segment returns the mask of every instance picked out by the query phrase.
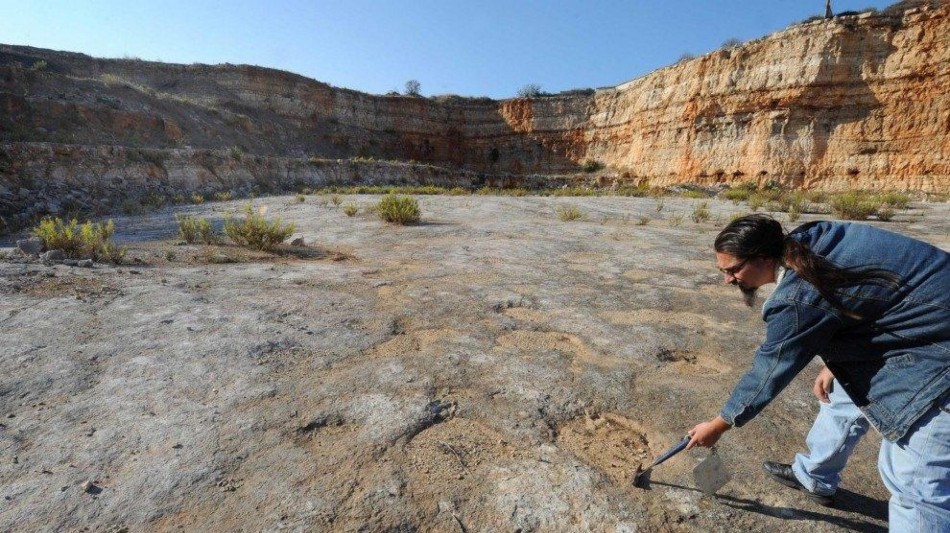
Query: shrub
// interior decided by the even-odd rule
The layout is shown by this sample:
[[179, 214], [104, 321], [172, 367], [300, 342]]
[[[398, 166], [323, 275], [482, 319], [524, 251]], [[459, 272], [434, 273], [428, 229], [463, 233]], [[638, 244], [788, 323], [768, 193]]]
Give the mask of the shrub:
[[581, 210], [575, 206], [570, 205], [568, 206], [558, 206], [556, 209], [557, 214], [559, 219], [563, 221], [574, 221], [579, 220], [583, 218], [583, 214]]
[[356, 205], [352, 204], [348, 204], [348, 205], [343, 206], [343, 212], [349, 217], [355, 216], [358, 212], [358, 208]]
[[614, 191], [614, 195], [626, 197], [644, 197], [650, 195], [650, 190], [648, 186], [644, 185], [637, 186], [620, 186]]
[[148, 207], [156, 209], [160, 208], [164, 206], [167, 200], [166, 196], [153, 192], [143, 197], [140, 201], [142, 206]]
[[672, 227], [677, 227], [681, 225], [683, 221], [683, 217], [684, 218], [682, 214], [675, 214], [677, 215], [672, 215], [670, 218], [670, 223]]
[[651, 220], [650, 217], [646, 216], [640, 216], [637, 221], [637, 225], [644, 226], [649, 224]]
[[224, 224], [224, 232], [231, 240], [240, 245], [263, 251], [271, 251], [288, 238], [296, 229], [294, 224], [283, 225], [280, 217], [269, 222], [264, 218], [265, 208], [254, 210], [249, 202], [244, 209], [244, 220], [234, 221], [227, 217]]
[[335, 207], [339, 207], [341, 204], [343, 200], [341, 199], [343, 198], [338, 195], [332, 195], [329, 200], [333, 205]]
[[48, 63], [44, 60], [41, 60], [34, 62], [30, 68], [30, 70], [35, 71], [42, 71], [47, 69], [48, 65]]
[[419, 81], [412, 79], [414, 80], [408, 80], [405, 84], [405, 94], [411, 96], [420, 96], [421, 92], [421, 84]]
[[470, 195], [472, 193], [468, 189], [461, 187], [454, 187], [446, 193], [453, 196]]
[[233, 159], [237, 160], [241, 160], [243, 153], [242, 149], [238, 146], [234, 145], [228, 149], [229, 156]]
[[534, 98], [542, 96], [543, 94], [541, 86], [537, 84], [527, 84], [518, 89], [517, 96], [520, 98]]
[[809, 202], [816, 203], [827, 203], [829, 196], [827, 192], [821, 191], [809, 191], [805, 193], [805, 197]]
[[297, 194], [295, 197], [295, 198], [298, 203], [302, 203], [305, 202], [306, 198], [307, 197], [303, 194]]
[[192, 216], [175, 216], [179, 229], [179, 236], [189, 244], [199, 243], [212, 244], [218, 240], [209, 219]]
[[895, 211], [892, 207], [885, 205], [877, 210], [876, 217], [877, 215], [878, 220], [886, 222], [892, 220], [895, 213]]
[[833, 198], [830, 203], [832, 210], [837, 217], [847, 220], [863, 220], [876, 213], [880, 207], [880, 203], [874, 199], [870, 198], [867, 194], [859, 191], [854, 191], [841, 194]]
[[880, 195], [879, 199], [881, 203], [892, 207], [896, 209], [905, 209], [909, 206], [910, 199], [909, 195], [903, 193], [891, 192]]
[[172, 196], [172, 202], [176, 204], [182, 204], [186, 203], [187, 200], [185, 196], [181, 194], [176, 194]]
[[413, 197], [390, 194], [382, 198], [376, 207], [377, 214], [383, 220], [391, 223], [403, 225], [418, 222], [421, 215], [419, 206], [417, 201]]
[[591, 173], [596, 172], [604, 168], [603, 164], [596, 160], [588, 159], [583, 162], [582, 168], [585, 173]]
[[203, 195], [201, 194], [193, 194], [190, 198], [192, 203], [198, 205], [196, 204], [200, 204], [204, 203], [205, 199]]
[[748, 199], [747, 203], [749, 208], [754, 212], [764, 206], [766, 202], [766, 200], [762, 195], [758, 194], [752, 194]]
[[742, 45], [741, 41], [735, 38], [730, 38], [722, 43], [721, 48], [726, 49], [733, 49], [738, 47]]
[[706, 222], [710, 219], [711, 215], [708, 205], [708, 202], [704, 201], [695, 206], [693, 211], [690, 216], [691, 220], [696, 223], [701, 223]]
[[216, 201], [229, 201], [233, 199], [233, 195], [229, 190], [224, 192], [217, 192], [213, 195]]
[[121, 210], [124, 214], [129, 215], [135, 215], [141, 213], [142, 209], [140, 203], [130, 199], [127, 199], [122, 202], [121, 206]]
[[[563, 188], [554, 189], [540, 192], [542, 195], [555, 196], [553, 197], [576, 196], [584, 197], [589, 196], [598, 196], [598, 191], [590, 188], [576, 187], [561, 187]], [[524, 196], [530, 194], [530, 191], [522, 189], [511, 189], [515, 191], [524, 191], [524, 194], [516, 194], [519, 196]]]
[[128, 251], [127, 247], [117, 245], [111, 242], [104, 242], [102, 245], [98, 254], [97, 260], [103, 260], [116, 265], [120, 265], [124, 263]]
[[788, 220], [793, 223], [797, 221], [800, 217], [801, 213], [799, 206], [793, 206], [787, 210]]
[[43, 220], [33, 229], [32, 233], [42, 239], [47, 250], [62, 250], [65, 256], [69, 258], [91, 258], [95, 260], [103, 260], [120, 263], [126, 252], [125, 247], [119, 248], [111, 242], [114, 231], [114, 223], [110, 219], [105, 225], [88, 221], [80, 226], [76, 219], [66, 222], [59, 218], [48, 218]]
[[753, 182], [745, 182], [737, 184], [719, 194], [719, 196], [725, 199], [730, 200], [735, 204], [742, 201], [747, 201], [758, 189], [757, 185]]

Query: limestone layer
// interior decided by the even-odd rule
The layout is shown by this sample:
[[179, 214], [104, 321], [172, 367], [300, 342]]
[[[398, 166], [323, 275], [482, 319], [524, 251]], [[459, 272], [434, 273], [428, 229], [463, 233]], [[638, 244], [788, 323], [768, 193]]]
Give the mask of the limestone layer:
[[[671, 66], [613, 88], [570, 92], [539, 98], [496, 101], [488, 98], [379, 96], [334, 87], [290, 73], [249, 66], [172, 65], [129, 59], [97, 59], [78, 54], [0, 45], [0, 142], [116, 145], [137, 149], [231, 149], [238, 155], [339, 158], [359, 157], [422, 162], [494, 175], [577, 173], [587, 159], [602, 163], [608, 176], [663, 185], [678, 183], [777, 182], [796, 187], [835, 189], [850, 188], [950, 191], [950, 2], [930, 0], [899, 4], [883, 12], [803, 23], [763, 38]], [[13, 181], [16, 154], [29, 152], [4, 144], [0, 153], [0, 180]]]

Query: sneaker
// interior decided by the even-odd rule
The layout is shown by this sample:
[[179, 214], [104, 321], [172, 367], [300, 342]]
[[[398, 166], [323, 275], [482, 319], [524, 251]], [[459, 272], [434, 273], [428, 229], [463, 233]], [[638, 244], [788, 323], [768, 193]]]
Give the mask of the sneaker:
[[817, 494], [809, 490], [798, 481], [792, 469], [792, 465], [767, 461], [763, 463], [763, 470], [775, 481], [789, 487], [805, 493], [809, 498], [823, 506], [832, 506], [834, 502], [834, 494], [826, 495]]

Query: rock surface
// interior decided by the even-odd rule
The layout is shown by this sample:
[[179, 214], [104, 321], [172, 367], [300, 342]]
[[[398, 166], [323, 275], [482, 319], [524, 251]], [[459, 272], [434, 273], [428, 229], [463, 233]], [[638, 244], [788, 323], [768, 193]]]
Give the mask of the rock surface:
[[38, 255], [43, 249], [43, 240], [38, 237], [32, 237], [30, 238], [17, 240], [16, 243], [17, 248], [23, 255], [34, 256]]
[[[690, 471], [704, 457], [701, 451], [684, 453], [655, 470], [651, 492], [630, 487], [633, 474], [700, 420], [712, 417], [744, 371], [763, 332], [760, 316], [720, 282], [709, 247], [717, 229], [735, 210], [731, 204], [712, 201], [713, 223], [680, 222], [697, 201], [668, 198], [661, 214], [653, 198], [422, 197], [423, 223], [402, 228], [288, 196], [259, 199], [271, 215], [294, 223], [310, 249], [293, 248], [274, 256], [223, 246], [176, 246], [175, 211], [116, 219], [116, 237], [140, 266], [80, 269], [0, 259], [0, 486], [4, 497], [0, 531], [238, 531], [716, 531], [791, 532], [884, 531], [887, 494], [876, 472], [877, 435], [869, 435], [847, 467], [838, 509], [819, 508], [799, 493], [769, 483], [759, 467], [764, 460], [788, 460], [800, 448], [818, 405], [809, 392], [817, 367], [812, 365], [755, 421], [724, 436], [719, 451], [734, 477], [715, 499], [695, 491]], [[950, 204], [919, 205], [887, 226], [950, 249]], [[586, 213], [585, 221], [560, 222], [554, 208], [571, 203]], [[180, 207], [178, 213], [221, 218], [220, 205]], [[350, 196], [346, 201], [366, 206], [379, 197]], [[216, 252], [234, 259], [225, 265], [206, 260]]]

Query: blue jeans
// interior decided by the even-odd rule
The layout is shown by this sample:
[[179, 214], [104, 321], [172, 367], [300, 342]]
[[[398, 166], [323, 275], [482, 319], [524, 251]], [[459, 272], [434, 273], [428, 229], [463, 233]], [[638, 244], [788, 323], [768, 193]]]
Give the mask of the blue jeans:
[[811, 492], [822, 495], [830, 495], [835, 493], [840, 482], [840, 474], [857, 444], [870, 428], [870, 423], [835, 379], [828, 403], [820, 403], [820, 411], [806, 439], [808, 454], [796, 454], [792, 467], [798, 481]]
[[[891, 495], [889, 506], [889, 530], [893, 533], [926, 532], [950, 533], [950, 399], [943, 403], [942, 408], [934, 407], [916, 422], [903, 440], [895, 443], [882, 439], [878, 463], [880, 474]], [[799, 482], [815, 494], [829, 495], [835, 492], [840, 481], [840, 474], [857, 444], [870, 427], [869, 423], [835, 380], [829, 403], [820, 405], [820, 411], [806, 439], [809, 453], [796, 455], [793, 470]]]
[[943, 401], [941, 406], [932, 408], [914, 424], [905, 438], [895, 443], [886, 440], [882, 441], [878, 463], [881, 476], [891, 495], [889, 509], [889, 528], [891, 532], [933, 532], [950, 533], [950, 399]]

